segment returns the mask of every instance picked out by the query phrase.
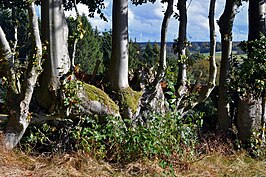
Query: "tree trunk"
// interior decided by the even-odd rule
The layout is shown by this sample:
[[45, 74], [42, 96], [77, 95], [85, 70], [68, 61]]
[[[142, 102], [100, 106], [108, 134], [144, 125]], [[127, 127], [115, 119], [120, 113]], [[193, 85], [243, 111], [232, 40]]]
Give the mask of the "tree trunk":
[[260, 33], [265, 34], [266, 34], [266, 19], [265, 21], [266, 15], [266, 4], [265, 0], [249, 0], [249, 30], [248, 39], [249, 41], [257, 39], [261, 38], [260, 37]]
[[229, 76], [230, 66], [230, 60], [232, 56], [232, 33], [233, 21], [234, 21], [238, 6], [236, 1], [232, 0], [226, 0], [225, 8], [223, 13], [218, 22], [219, 28], [220, 26], [221, 39], [222, 47], [221, 66], [220, 70], [219, 87], [218, 111], [218, 128], [225, 131], [232, 126], [231, 125], [231, 121], [229, 108], [228, 91]]
[[112, 51], [110, 63], [108, 72], [108, 76], [111, 83], [112, 90], [116, 91], [116, 98], [119, 103], [119, 106], [122, 117], [126, 119], [133, 119], [138, 115], [139, 111], [139, 106], [138, 108], [139, 103], [140, 93], [135, 92], [129, 87], [128, 76], [128, 49], [129, 45], [128, 40], [128, 0], [114, 0], [113, 2], [112, 21], [112, 25], [113, 29], [112, 34]]
[[[77, 44], [79, 40], [79, 36], [74, 36], [74, 41], [71, 42], [73, 42], [72, 47], [73, 45], [72, 50], [71, 48], [69, 52], [70, 62], [70, 67], [71, 71], [74, 71], [75, 67], [75, 60], [76, 50]], [[81, 20], [77, 7], [76, 0], [73, 0], [73, 3], [77, 18], [76, 16], [76, 19], [77, 23], [82, 23]], [[77, 24], [76, 27], [77, 27], [76, 32], [81, 32], [77, 30], [79, 29], [77, 28], [79, 28]]]
[[109, 71], [109, 78], [111, 82], [111, 86], [113, 90], [118, 90], [122, 89], [127, 88], [129, 87], [128, 78], [128, 0], [115, 0], [113, 1], [112, 24], [113, 28], [112, 35], [112, 51], [110, 64]]
[[260, 107], [260, 101], [256, 100], [252, 98], [240, 98], [240, 100], [238, 102], [238, 113], [237, 118], [236, 125], [238, 132], [238, 138], [244, 143], [246, 143], [251, 137], [254, 130], [257, 130], [258, 132], [258, 127], [260, 127], [260, 123], [259, 118], [261, 114]]
[[190, 110], [200, 103], [205, 101], [208, 98], [215, 86], [217, 72], [217, 68], [215, 59], [216, 43], [215, 24], [214, 18], [215, 12], [215, 6], [216, 0], [211, 0], [210, 3], [209, 14], [209, 18], [210, 36], [210, 47], [209, 66], [209, 80], [207, 84], [207, 87], [202, 87], [202, 88], [196, 100], [194, 101], [184, 108], [183, 114]]
[[217, 68], [215, 59], [216, 47], [216, 41], [215, 26], [215, 22], [214, 18], [215, 12], [215, 8], [216, 0], [212, 0], [210, 1], [209, 18], [210, 36], [210, 56], [209, 61], [210, 65], [209, 67], [210, 71], [209, 76], [209, 83], [213, 88], [211, 90], [213, 89], [215, 85], [217, 72]]
[[[261, 35], [260, 37], [261, 34], [266, 35], [266, 1], [264, 0], [250, 0], [249, 3], [249, 29], [248, 40], [251, 41], [256, 39], [260, 39]], [[265, 105], [266, 99], [266, 92], [265, 90], [262, 94], [261, 100], [262, 100], [261, 105], [262, 109], [261, 120], [261, 128], [262, 130], [261, 134], [262, 142], [265, 143], [265, 131], [266, 111], [266, 103]], [[252, 52], [253, 48], [249, 48], [249, 52]]]
[[29, 60], [29, 65], [26, 72], [26, 79], [25, 84], [22, 85], [21, 92], [17, 94], [13, 93], [12, 97], [15, 99], [10, 100], [10, 112], [7, 126], [5, 132], [5, 137], [4, 144], [7, 149], [11, 149], [15, 147], [23, 135], [30, 121], [31, 117], [29, 113], [29, 106], [37, 79], [41, 71], [42, 46], [39, 32], [38, 19], [37, 15], [36, 15], [34, 2], [30, 3], [28, 8], [30, 25], [31, 29], [32, 47], [32, 54], [30, 62]]
[[166, 56], [166, 41], [168, 26], [170, 19], [173, 13], [173, 0], [168, 0], [168, 3], [166, 12], [165, 12], [161, 28], [161, 36], [160, 53], [160, 58], [158, 72], [154, 81], [154, 83], [153, 85], [155, 86], [160, 83], [160, 82], [165, 76], [165, 71], [167, 67]]
[[41, 0], [42, 7], [41, 5], [42, 37], [42, 42], [47, 43], [47, 49], [45, 57], [44, 55], [45, 60], [43, 66], [44, 70], [40, 77], [40, 86], [37, 92], [37, 98], [38, 104], [47, 110], [51, 113], [55, 111], [58, 99], [58, 90], [60, 86], [60, 77], [67, 73], [70, 68], [70, 62], [67, 43], [68, 37], [68, 28], [63, 9], [61, 0]]
[[[141, 99], [141, 103], [140, 114], [138, 118], [141, 122], [146, 122], [147, 117], [152, 114], [164, 114], [166, 110], [165, 99], [163, 91], [161, 87], [160, 82], [165, 76], [165, 71], [167, 67], [166, 56], [166, 41], [168, 25], [171, 17], [173, 13], [173, 0], [168, 0], [168, 3], [166, 12], [165, 12], [161, 28], [161, 38], [160, 55], [159, 66], [158, 71], [153, 82], [150, 84], [145, 84], [148, 88], [143, 89], [143, 94]], [[149, 89], [151, 86], [149, 85], [152, 85], [151, 89]]]
[[262, 96], [262, 108], [261, 123], [261, 127], [262, 131], [261, 134], [262, 142], [264, 145], [265, 141], [265, 133], [266, 125], [265, 127], [266, 119], [266, 92], [265, 90]]
[[[179, 18], [180, 23], [179, 24], [179, 30], [177, 47], [178, 57], [178, 66], [179, 68], [178, 73], [178, 77], [176, 89], [177, 93], [177, 109], [179, 109], [180, 103], [187, 91], [187, 73], [186, 68], [187, 70], [186, 59], [186, 46], [187, 41], [186, 37], [187, 23], [187, 13], [186, 0], [178, 0], [177, 9], [178, 7], [180, 17]], [[182, 109], [181, 107], [180, 112], [183, 112], [183, 108]]]

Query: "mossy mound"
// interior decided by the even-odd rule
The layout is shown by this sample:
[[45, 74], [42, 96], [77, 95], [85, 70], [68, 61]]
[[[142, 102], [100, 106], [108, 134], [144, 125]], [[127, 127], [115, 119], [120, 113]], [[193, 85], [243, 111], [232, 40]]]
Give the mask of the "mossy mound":
[[137, 92], [133, 90], [131, 89], [133, 88], [127, 87], [129, 88], [122, 89], [121, 88], [118, 92], [120, 103], [121, 108], [124, 110], [124, 109], [128, 109], [129, 108], [132, 112], [134, 115], [136, 112], [138, 107], [140, 96], [141, 98], [142, 92]]
[[95, 86], [84, 83], [83, 82], [83, 87], [87, 95], [88, 99], [93, 101], [97, 101], [105, 105], [110, 108], [110, 109], [115, 111], [118, 112], [119, 112], [119, 108], [118, 105], [116, 105], [114, 101], [103, 91], [96, 87]]

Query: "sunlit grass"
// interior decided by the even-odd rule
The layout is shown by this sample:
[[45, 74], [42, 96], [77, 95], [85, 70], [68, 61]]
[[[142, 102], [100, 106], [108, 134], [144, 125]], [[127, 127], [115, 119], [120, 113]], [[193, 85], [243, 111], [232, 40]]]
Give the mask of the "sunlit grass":
[[164, 169], [159, 164], [159, 160], [157, 159], [150, 160], [144, 159], [139, 159], [138, 161], [127, 164], [114, 164], [102, 161], [99, 161], [86, 155], [78, 153], [55, 155], [51, 156], [43, 154], [35, 155], [28, 155], [17, 149], [13, 151], [9, 152], [1, 150], [0, 155], [0, 174], [6, 176], [58, 176], [56, 177], [65, 176], [172, 176], [174, 171], [176, 176], [242, 176], [240, 177], [249, 176], [266, 176], [266, 159], [261, 159], [251, 158], [246, 152], [242, 151], [240, 152], [232, 151], [227, 155], [217, 149], [210, 154], [202, 155], [199, 159], [192, 162], [181, 162], [174, 164], [171, 170], [169, 166]]

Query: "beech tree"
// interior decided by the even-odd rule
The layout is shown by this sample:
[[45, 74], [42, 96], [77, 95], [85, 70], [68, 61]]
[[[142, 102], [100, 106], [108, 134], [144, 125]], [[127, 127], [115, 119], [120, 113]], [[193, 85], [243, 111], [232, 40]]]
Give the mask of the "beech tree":
[[39, 105], [40, 105], [51, 113], [53, 113], [57, 104], [58, 92], [59, 87], [60, 89], [60, 77], [67, 73], [70, 68], [70, 60], [68, 52], [68, 42], [67, 44], [68, 36], [68, 29], [63, 7], [61, 1], [62, 0], [41, 0], [41, 17], [42, 41], [46, 42], [47, 49], [43, 66], [44, 70], [40, 76], [40, 86], [37, 92], [37, 100]]
[[12, 50], [9, 43], [6, 38], [4, 32], [0, 26], [0, 56], [7, 62], [8, 76], [8, 82], [10, 83], [9, 96], [8, 104], [10, 105], [8, 123], [7, 127], [5, 131], [5, 135], [4, 144], [6, 148], [11, 149], [16, 145], [23, 135], [26, 129], [29, 124], [31, 118], [29, 112], [29, 107], [37, 79], [41, 71], [42, 45], [39, 32], [38, 22], [38, 18], [35, 12], [35, 8], [34, 1], [23, 4], [23, 6], [26, 6], [28, 10], [31, 33], [32, 45], [32, 52], [30, 57], [28, 66], [26, 72], [25, 83], [18, 82], [19, 78], [14, 71], [14, 64], [15, 54]]
[[231, 123], [230, 113], [229, 106], [229, 102], [228, 95], [229, 97], [228, 88], [229, 80], [230, 62], [232, 55], [232, 38], [233, 40], [232, 31], [233, 24], [238, 7], [241, 5], [241, 1], [230, 0], [226, 0], [224, 11], [220, 18], [218, 22], [219, 28], [220, 26], [221, 39], [222, 47], [221, 64], [219, 82], [219, 89], [218, 110], [218, 128], [221, 130], [228, 130], [229, 127], [230, 129]]
[[[0, 30], [0, 41], [1, 49], [0, 56], [5, 60], [7, 64], [9, 88], [8, 93], [9, 97], [8, 101], [10, 106], [8, 118], [8, 123], [5, 132], [4, 144], [6, 148], [11, 149], [16, 145], [23, 135], [29, 123], [42, 123], [48, 120], [54, 120], [61, 117], [77, 117], [81, 115], [88, 114], [110, 115], [118, 116], [119, 114], [117, 105], [101, 90], [87, 84], [74, 81], [71, 71], [69, 72], [70, 61], [67, 49], [67, 34], [68, 30], [63, 10], [62, 2], [59, 0], [55, 1], [41, 1], [42, 9], [42, 41], [41, 41], [39, 31], [38, 18], [35, 12], [35, 6], [34, 1], [26, 2], [15, 1], [11, 3], [8, 0], [3, 3], [5, 7], [13, 9], [14, 7], [27, 8], [29, 16], [32, 42], [32, 47], [26, 71], [25, 77], [19, 77], [15, 71], [14, 61], [16, 57], [15, 53], [6, 38], [2, 28]], [[33, 91], [36, 91], [38, 104], [33, 100], [33, 106], [31, 112], [29, 112], [30, 104], [32, 100]], [[39, 81], [40, 86], [35, 90], [37, 79], [42, 70], [44, 70]], [[44, 57], [42, 54], [42, 42], [44, 43], [45, 53]], [[41, 68], [42, 61], [42, 57], [45, 59], [43, 69]]]
[[[215, 40], [214, 17], [215, 1], [210, 3], [210, 11], [209, 15], [210, 21], [210, 27], [211, 45], [212, 49], [210, 55], [211, 55], [209, 59], [210, 66], [209, 81], [206, 87], [203, 87], [199, 93], [196, 93], [197, 97], [192, 99], [190, 98], [195, 97], [195, 93], [190, 94], [188, 88], [189, 86], [187, 80], [187, 62], [186, 49], [189, 44], [186, 37], [187, 23], [187, 11], [186, 0], [179, 0], [177, 4], [177, 9], [179, 10], [178, 19], [180, 21], [179, 26], [179, 31], [178, 38], [174, 46], [175, 51], [178, 55], [178, 75], [176, 87], [176, 92], [177, 96], [176, 103], [176, 107], [177, 111], [184, 115], [198, 104], [206, 100], [209, 96], [215, 86], [215, 82], [217, 70], [215, 59]], [[161, 28], [161, 39], [159, 67], [158, 72], [153, 83], [152, 84], [152, 88], [145, 90], [142, 99], [142, 114], [145, 110], [155, 108], [159, 108], [159, 112], [164, 112], [164, 97], [162, 92], [160, 92], [160, 81], [164, 79], [166, 66], [166, 37], [168, 26], [169, 20], [173, 12], [173, 1], [169, 0], [167, 1], [162, 1], [163, 3], [167, 2], [167, 9], [165, 13]], [[143, 3], [140, 0], [139, 4]]]
[[[265, 55], [266, 57], [265, 48], [266, 22], [265, 18], [266, 10], [266, 2], [263, 0], [258, 1], [250, 0], [249, 3], [249, 24], [248, 41], [241, 44], [243, 50], [247, 53], [247, 57], [243, 57], [243, 62], [236, 67], [237, 79], [235, 79], [236, 84], [238, 88], [237, 92], [239, 95], [239, 100], [237, 121], [238, 135], [240, 139], [244, 142], [249, 141], [253, 134], [253, 130], [260, 130], [262, 141], [265, 144], [265, 121], [266, 115], [265, 108], [266, 110], [265, 85], [265, 75], [266, 71], [265, 64]], [[258, 125], [260, 121], [261, 126]]]
[[164, 14], [163, 23], [162, 21], [161, 30], [161, 37], [160, 54], [159, 65], [158, 72], [155, 79], [154, 84], [155, 85], [159, 84], [159, 82], [163, 79], [164, 79], [167, 66], [166, 57], [166, 40], [168, 27], [170, 19], [173, 13], [173, 9], [174, 5], [173, 6], [174, 1], [172, 0], [169, 0], [164, 2], [167, 2], [167, 8]]
[[[168, 27], [170, 19], [173, 13], [174, 1], [172, 0], [166, 0], [164, 1], [160, 1], [163, 3], [167, 3], [167, 8], [164, 14], [164, 15], [161, 27], [161, 34], [160, 39], [161, 39], [159, 55], [159, 66], [157, 70], [157, 73], [151, 83], [146, 83], [146, 87], [150, 87], [149, 88], [145, 88], [141, 100], [141, 104], [140, 113], [139, 117], [143, 117], [142, 121], [146, 119], [147, 115], [150, 113], [164, 114], [166, 111], [165, 98], [160, 83], [165, 78], [167, 66], [166, 55], [166, 40]], [[149, 42], [146, 47], [146, 49], [149, 44], [150, 46]], [[153, 2], [155, 1], [150, 1]], [[154, 48], [156, 47], [155, 45]]]
[[112, 32], [112, 52], [109, 70], [109, 75], [111, 83], [112, 88], [115, 90], [124, 89], [129, 87], [128, 78], [128, 0], [114, 0], [113, 3], [113, 11], [112, 17], [113, 15], [112, 24], [113, 29]]
[[[178, 54], [178, 75], [176, 87], [177, 97], [176, 103], [176, 107], [177, 111], [184, 115], [198, 104], [206, 100], [214, 88], [215, 84], [217, 69], [215, 59], [215, 38], [214, 17], [215, 1], [210, 1], [209, 21], [210, 31], [210, 35], [211, 47], [209, 61], [210, 66], [209, 76], [209, 80], [206, 86], [201, 88], [200, 91], [197, 91], [196, 87], [200, 87], [201, 83], [196, 82], [194, 87], [189, 91], [188, 89], [189, 85], [187, 79], [187, 68], [188, 58], [186, 55], [186, 49], [189, 44], [186, 37], [187, 23], [187, 13], [186, 0], [179, 0], [177, 6], [179, 13], [179, 22], [180, 20], [178, 38], [175, 44], [175, 49]], [[198, 76], [201, 77], [201, 74]]]

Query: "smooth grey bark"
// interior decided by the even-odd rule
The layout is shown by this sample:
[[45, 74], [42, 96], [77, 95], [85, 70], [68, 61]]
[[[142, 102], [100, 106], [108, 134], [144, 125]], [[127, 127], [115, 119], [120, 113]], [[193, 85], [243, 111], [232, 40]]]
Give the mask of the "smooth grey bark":
[[8, 64], [6, 68], [7, 71], [8, 69], [8, 78], [10, 83], [9, 86], [14, 94], [18, 94], [20, 91], [20, 85], [19, 81], [15, 72], [14, 65], [14, 60], [15, 54], [13, 53], [8, 41], [7, 42], [6, 36], [0, 25], [0, 57], [4, 59]]
[[215, 26], [215, 22], [214, 18], [215, 12], [215, 8], [216, 0], [210, 0], [209, 17], [210, 36], [210, 54], [209, 61], [210, 65], [209, 67], [210, 71], [209, 78], [209, 83], [211, 86], [209, 87], [213, 87], [212, 89], [214, 88], [216, 79], [217, 72], [217, 68], [215, 59], [216, 49], [216, 41]]
[[160, 82], [165, 76], [165, 71], [167, 67], [166, 54], [166, 40], [168, 27], [170, 19], [173, 13], [173, 0], [168, 0], [168, 3], [166, 11], [164, 14], [164, 16], [161, 28], [161, 35], [160, 52], [160, 56], [158, 72], [154, 81], [154, 86], [160, 83]]
[[26, 129], [29, 124], [31, 117], [29, 113], [29, 104], [30, 104], [35, 85], [36, 85], [37, 79], [41, 71], [42, 46], [39, 32], [38, 19], [37, 14], [36, 16], [34, 1], [29, 4], [28, 8], [31, 33], [32, 43], [32, 55], [29, 61], [29, 65], [26, 72], [26, 79], [24, 83], [21, 88], [21, 92], [16, 94], [14, 91], [12, 97], [10, 104], [10, 109], [7, 126], [5, 130], [4, 146], [8, 149], [14, 148], [19, 141], [23, 135]]
[[178, 58], [178, 65], [179, 69], [178, 72], [178, 76], [176, 88], [177, 94], [177, 110], [178, 108], [180, 112], [183, 112], [184, 107], [179, 108], [181, 102], [183, 98], [187, 92], [188, 88], [187, 87], [187, 74], [186, 55], [186, 45], [187, 40], [186, 36], [187, 24], [187, 13], [186, 0], [178, 0], [177, 7], [179, 11], [179, 22], [180, 20], [179, 27], [178, 42], [177, 46]]
[[[210, 95], [215, 86], [217, 72], [217, 68], [215, 59], [216, 43], [215, 24], [214, 16], [215, 14], [215, 6], [216, 0], [212, 0], [210, 1], [209, 14], [209, 18], [210, 38], [210, 47], [209, 66], [209, 79], [206, 87], [202, 87], [202, 88], [197, 97], [197, 99], [184, 108], [183, 114], [195, 107], [198, 104], [205, 101]], [[198, 84], [197, 85], [197, 81], [195, 85], [195, 89], [196, 88]]]
[[68, 52], [68, 42], [67, 44], [68, 36], [68, 28], [61, 0], [41, 0], [41, 16], [42, 42], [47, 44], [47, 50], [44, 56], [45, 60], [43, 66], [44, 70], [40, 77], [40, 86], [37, 92], [37, 101], [39, 105], [47, 110], [51, 113], [55, 111], [58, 99], [58, 90], [60, 87], [60, 77], [67, 73], [70, 68], [70, 60]]
[[228, 130], [231, 126], [230, 109], [229, 105], [228, 92], [229, 74], [230, 68], [230, 61], [232, 57], [232, 30], [233, 24], [238, 7], [237, 1], [233, 0], [226, 0], [225, 9], [218, 22], [219, 28], [220, 26], [221, 39], [222, 47], [221, 64], [219, 82], [219, 88], [218, 109], [218, 129], [224, 131]]
[[[15, 53], [16, 51], [17, 46], [18, 42], [18, 28], [17, 15], [17, 11], [16, 13], [17, 9], [14, 7], [12, 7], [12, 23], [14, 27], [14, 36], [13, 47], [13, 51], [11, 52]], [[15, 62], [14, 60], [13, 62]]]
[[113, 2], [112, 19], [112, 51], [110, 64], [109, 69], [109, 77], [111, 84], [112, 89], [114, 90], [118, 90], [122, 89], [127, 88], [129, 87], [128, 78], [128, 0], [114, 0]]
[[[70, 68], [73, 72], [74, 71], [75, 63], [76, 48], [79, 38], [77, 37], [75, 37], [73, 43], [73, 48], [72, 48], [70, 52], [69, 50], [70, 56]], [[75, 8], [76, 16], [77, 16], [76, 19], [78, 22], [81, 21], [79, 13], [77, 7], [76, 0], [73, 0], [74, 10]]]
[[[161, 36], [160, 53], [159, 66], [158, 71], [152, 83], [145, 84], [145, 87], [148, 87], [143, 89], [143, 94], [141, 100], [140, 109], [140, 113], [138, 117], [138, 121], [146, 122], [146, 118], [150, 115], [155, 113], [156, 114], [164, 114], [166, 110], [165, 99], [163, 91], [161, 87], [160, 82], [164, 79], [167, 66], [166, 55], [166, 41], [168, 26], [171, 17], [173, 13], [173, 0], [168, 0], [168, 3], [166, 12], [164, 13], [164, 17], [162, 22], [161, 31]], [[152, 88], [150, 89], [149, 90], [151, 84]], [[140, 78], [143, 79], [145, 78]]]
[[259, 130], [258, 127], [260, 127], [260, 120], [261, 112], [260, 101], [257, 100], [253, 98], [241, 97], [238, 102], [238, 111], [236, 125], [238, 132], [238, 138], [244, 143], [246, 143], [251, 137], [254, 130], [258, 131]]

